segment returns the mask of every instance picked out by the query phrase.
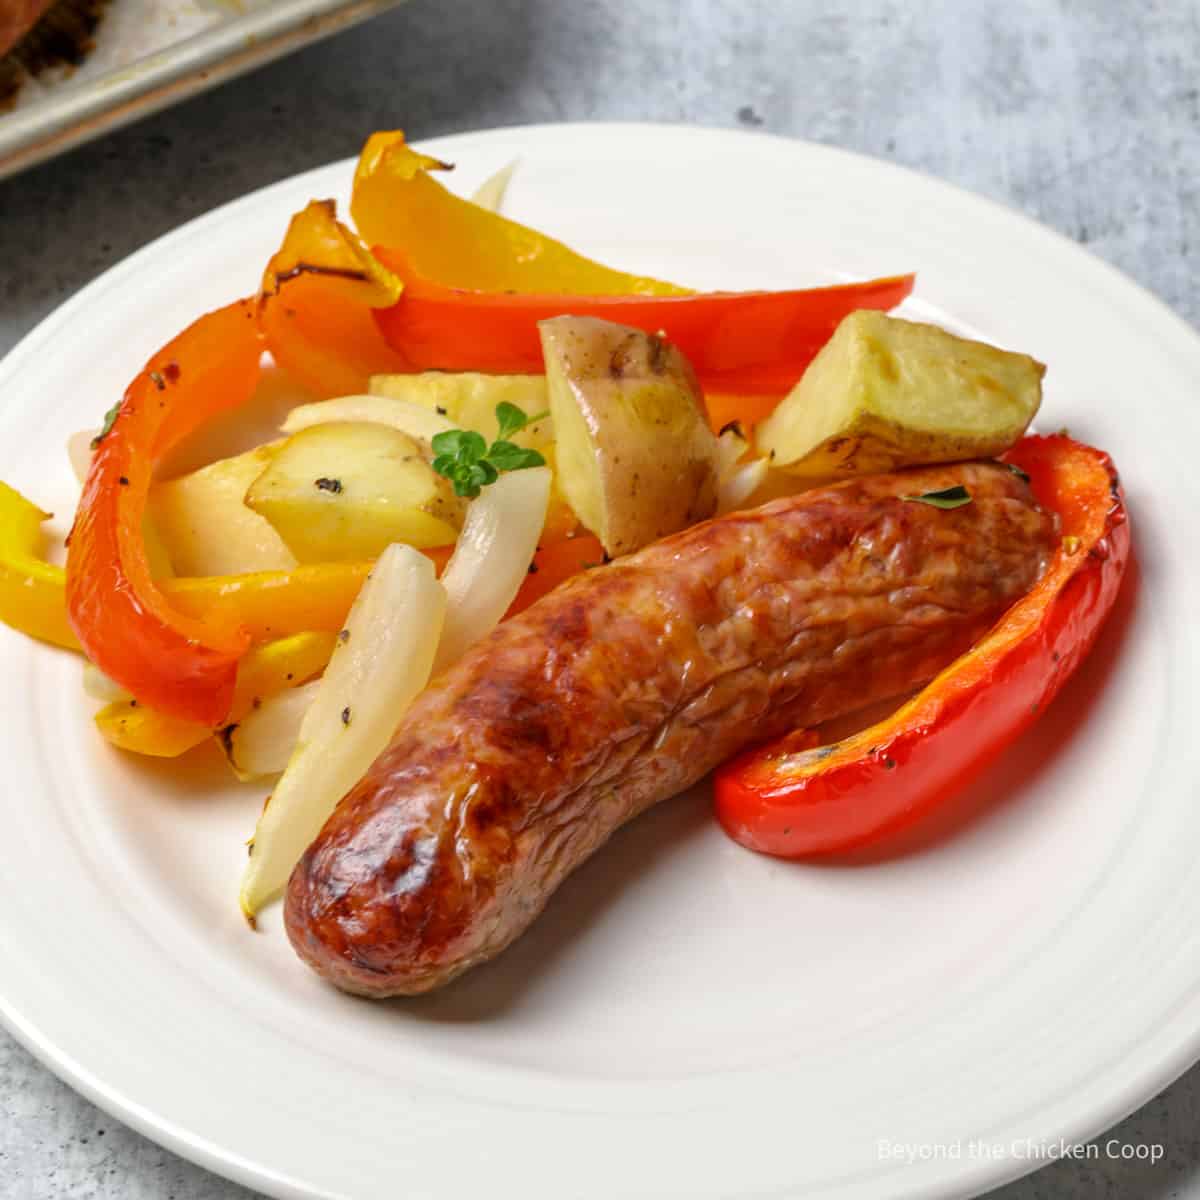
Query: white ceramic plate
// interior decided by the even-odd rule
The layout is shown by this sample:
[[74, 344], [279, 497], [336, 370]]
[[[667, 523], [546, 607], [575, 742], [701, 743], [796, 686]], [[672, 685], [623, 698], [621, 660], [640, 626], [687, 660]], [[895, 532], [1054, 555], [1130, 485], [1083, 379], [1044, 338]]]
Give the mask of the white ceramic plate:
[[[1097, 651], [1046, 718], [942, 823], [882, 859], [849, 866], [793, 865], [751, 855], [721, 836], [700, 793], [667, 804], [626, 830], [564, 888], [531, 933], [499, 960], [442, 994], [409, 1003], [362, 1003], [329, 990], [292, 956], [276, 919], [254, 937], [237, 914], [236, 886], [261, 792], [229, 785], [220, 764], [144, 766], [109, 750], [92, 730], [75, 660], [0, 630], [3, 868], [0, 872], [0, 1004], [8, 1027], [53, 1069], [114, 1115], [197, 1162], [278, 1196], [683, 1196], [934, 1197], [968, 1194], [1046, 1162], [1058, 1144], [1095, 1134], [1163, 1087], [1200, 1054], [1200, 806], [1197, 802], [1198, 557], [1189, 550], [1198, 503], [1200, 340], [1149, 295], [1063, 239], [1011, 213], [926, 178], [830, 149], [738, 133], [659, 127], [559, 126], [454, 136], [426, 148], [462, 164], [452, 181], [464, 191], [519, 156], [508, 210], [606, 259], [702, 286], [771, 287], [919, 269], [917, 311], [1031, 352], [1050, 364], [1044, 419], [1113, 450], [1127, 485], [1140, 567]], [[347, 196], [348, 160], [259, 192], [185, 226], [106, 274], [45, 321], [0, 367], [0, 476], [68, 516], [74, 499], [62, 440], [98, 418], [150, 352], [202, 311], [251, 290], [290, 213], [312, 196]]]

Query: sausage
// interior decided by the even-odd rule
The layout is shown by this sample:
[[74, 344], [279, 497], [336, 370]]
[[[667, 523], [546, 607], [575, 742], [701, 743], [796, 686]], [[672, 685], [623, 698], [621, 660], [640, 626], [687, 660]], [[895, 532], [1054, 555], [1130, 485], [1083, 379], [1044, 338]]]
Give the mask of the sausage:
[[[841, 715], [925, 682], [967, 647], [1040, 576], [1056, 535], [1056, 518], [1037, 507], [1025, 482], [1002, 465], [985, 461], [877, 476], [795, 496], [690, 528], [605, 567], [588, 570], [497, 628], [430, 685], [405, 716], [387, 750], [338, 807], [290, 877], [284, 914], [289, 937], [303, 960], [344, 990], [376, 997], [426, 992], [500, 952], [532, 923], [558, 885], [628, 819], [686, 788], [746, 745]], [[962, 484], [973, 501], [950, 512], [903, 498]]]

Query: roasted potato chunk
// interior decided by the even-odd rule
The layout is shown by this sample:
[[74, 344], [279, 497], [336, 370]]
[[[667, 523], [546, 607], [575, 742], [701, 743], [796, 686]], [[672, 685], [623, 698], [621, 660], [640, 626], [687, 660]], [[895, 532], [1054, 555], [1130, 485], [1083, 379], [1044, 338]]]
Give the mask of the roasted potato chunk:
[[449, 481], [434, 472], [417, 440], [391, 427], [367, 423], [339, 422], [305, 428], [287, 441], [246, 492], [246, 504], [269, 521], [301, 562], [366, 559], [376, 557], [389, 543], [402, 542], [420, 548], [453, 543], [463, 520], [464, 502], [455, 496]]
[[661, 337], [595, 318], [563, 316], [539, 323], [546, 366], [550, 409], [557, 438], [556, 466], [560, 488], [582, 523], [598, 537], [610, 556], [620, 556], [714, 514], [717, 501], [717, 442], [707, 422], [695, 376], [684, 355]]
[[848, 315], [790, 393], [756, 431], [758, 450], [771, 456], [774, 467], [796, 475], [818, 477], [891, 471], [904, 466], [995, 456], [1018, 441], [1040, 406], [1043, 366], [1031, 357], [953, 335], [937, 327], [863, 310]]
[[[505, 402], [515, 405], [531, 416], [546, 410], [548, 406], [545, 377], [538, 375], [490, 375], [481, 373], [428, 371], [420, 373], [371, 376], [369, 383], [369, 393], [421, 404], [447, 418], [454, 426], [478, 432], [490, 443], [499, 432], [494, 410], [498, 404]], [[550, 419], [542, 419], [521, 431], [513, 440], [520, 445], [539, 449], [555, 437]]]
[[268, 520], [244, 504], [245, 492], [270, 464], [279, 446], [270, 444], [218, 461], [176, 479], [154, 485], [149, 494], [148, 514], [163, 543], [176, 572], [186, 576], [230, 575], [295, 567], [297, 560]]

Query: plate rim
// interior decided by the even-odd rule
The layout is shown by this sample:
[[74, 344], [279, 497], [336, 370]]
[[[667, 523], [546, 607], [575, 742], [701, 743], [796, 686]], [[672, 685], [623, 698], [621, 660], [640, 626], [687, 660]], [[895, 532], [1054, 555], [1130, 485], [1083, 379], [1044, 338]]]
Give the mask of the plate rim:
[[[677, 137], [712, 137], [740, 141], [755, 139], [780, 144], [786, 151], [837, 157], [910, 178], [952, 194], [957, 205], [980, 208], [1021, 228], [1026, 235], [1048, 239], [1107, 279], [1108, 283], [1149, 311], [1165, 337], [1166, 328], [1194, 355], [1200, 355], [1200, 332], [1147, 287], [1064, 234], [999, 201], [907, 166], [838, 147], [783, 135], [718, 126], [628, 121], [511, 124], [416, 140], [439, 150], [480, 139], [575, 133], [585, 137], [594, 132]], [[215, 1173], [252, 1188], [271, 1188], [271, 1194], [308, 1197], [322, 1195], [263, 1164], [252, 1162], [182, 1128], [164, 1114], [151, 1112], [94, 1076], [82, 1062], [65, 1053], [38, 1029], [36, 1020], [20, 1012], [9, 1000], [7, 987], [0, 980], [0, 1021], [22, 1046], [63, 1081], [118, 1120], [179, 1155]], [[77, 314], [174, 243], [220, 220], [229, 210], [264, 202], [275, 192], [297, 186], [307, 178], [342, 169], [351, 172], [355, 157], [347, 156], [264, 185], [179, 224], [101, 273], [36, 323], [0, 361], [0, 378], [19, 372], [26, 360]], [[1119, 1098], [1108, 1093], [1047, 1135], [1075, 1143], [1095, 1137], [1161, 1092], [1200, 1059], [1200, 1022], [1187, 1037], [1177, 1038], [1141, 1069]], [[971, 1189], [986, 1190], [1030, 1172], [1028, 1165], [1003, 1161], [959, 1176]], [[928, 1195], [952, 1194], [935, 1184]], [[1117, 1064], [1107, 1063], [1100, 1070], [1113, 1070]]]

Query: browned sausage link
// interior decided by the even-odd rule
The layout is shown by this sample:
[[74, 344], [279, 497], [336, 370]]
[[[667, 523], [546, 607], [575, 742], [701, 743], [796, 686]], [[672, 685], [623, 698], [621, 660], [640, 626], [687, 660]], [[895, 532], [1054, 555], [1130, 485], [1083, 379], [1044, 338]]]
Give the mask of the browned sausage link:
[[[373, 996], [421, 993], [498, 953], [530, 925], [556, 887], [623, 823], [657, 801], [682, 791], [744, 745], [854, 710], [928, 679], [963, 650], [1037, 579], [1054, 537], [1055, 520], [1036, 506], [1024, 481], [995, 463], [970, 463], [870, 478], [805, 494], [696, 526], [613, 564], [586, 572], [495, 630], [422, 694], [367, 777], [344, 799], [291, 877], [286, 902], [286, 928], [298, 953], [341, 988]], [[899, 498], [960, 484], [967, 486], [974, 502], [949, 512]]]

